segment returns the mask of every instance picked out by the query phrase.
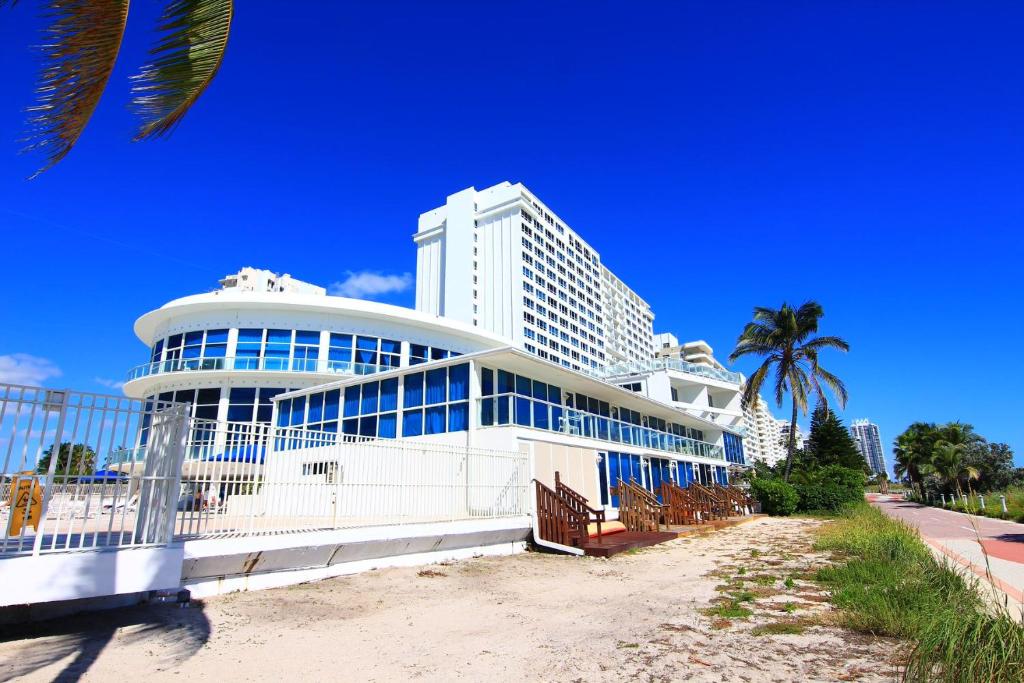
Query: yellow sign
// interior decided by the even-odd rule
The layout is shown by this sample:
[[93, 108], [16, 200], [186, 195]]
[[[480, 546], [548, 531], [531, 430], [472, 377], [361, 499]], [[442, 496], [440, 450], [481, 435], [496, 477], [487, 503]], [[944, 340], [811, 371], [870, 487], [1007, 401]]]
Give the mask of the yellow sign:
[[[11, 513], [8, 531], [8, 536], [17, 536], [21, 534], [24, 526], [31, 526], [37, 531], [42, 509], [43, 486], [34, 476], [13, 476], [9, 501], [11, 508]], [[31, 472], [22, 472], [21, 475], [31, 475]]]

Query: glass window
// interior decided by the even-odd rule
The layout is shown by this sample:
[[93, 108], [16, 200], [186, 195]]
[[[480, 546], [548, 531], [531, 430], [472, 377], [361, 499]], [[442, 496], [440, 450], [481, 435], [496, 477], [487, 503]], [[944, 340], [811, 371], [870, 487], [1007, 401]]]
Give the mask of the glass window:
[[377, 348], [378, 342], [377, 338], [365, 337], [359, 336], [356, 341], [356, 362], [361, 364], [377, 366]]
[[418, 436], [423, 434], [422, 417], [422, 410], [406, 410], [403, 414], [403, 436], [407, 437], [412, 436]]
[[362, 385], [362, 398], [360, 410], [360, 414], [364, 415], [376, 413], [378, 410], [378, 404], [379, 382], [369, 382]]
[[348, 417], [356, 416], [359, 414], [360, 396], [360, 387], [357, 385], [345, 387], [343, 416]]
[[469, 366], [468, 362], [449, 367], [449, 385], [448, 400], [452, 401], [468, 400]]
[[380, 344], [380, 365], [387, 367], [396, 368], [400, 366], [401, 350], [401, 342], [395, 340], [381, 339]]
[[351, 370], [352, 354], [352, 334], [331, 333], [330, 338], [330, 343], [328, 355], [328, 368], [334, 371], [340, 371], [345, 372]]
[[254, 370], [259, 369], [259, 360], [261, 356], [261, 352], [263, 337], [263, 329], [239, 329], [235, 355], [236, 356], [235, 369], [244, 370]]
[[324, 411], [324, 420], [336, 420], [339, 416], [339, 410], [340, 390], [337, 389], [326, 392], [325, 396]]
[[423, 389], [424, 373], [418, 372], [407, 374], [404, 379], [404, 397], [403, 404], [406, 408], [419, 406], [423, 405]]
[[494, 375], [493, 370], [484, 367], [481, 371], [481, 390], [483, 395], [493, 395], [494, 391]]
[[446, 410], [444, 405], [439, 405], [426, 408], [425, 413], [425, 434], [431, 434], [444, 433], [446, 424], [445, 419]]
[[398, 405], [397, 395], [398, 391], [398, 378], [393, 378], [384, 380], [380, 383], [380, 405], [379, 410], [382, 412], [392, 411], [397, 409]]
[[292, 333], [290, 330], [268, 329], [266, 341], [264, 348], [264, 359], [265, 369], [270, 370], [287, 370], [287, 363], [291, 348]]
[[396, 438], [397, 422], [397, 414], [393, 412], [380, 415], [378, 421], [378, 436], [382, 438]]
[[410, 365], [419, 364], [425, 362], [428, 358], [429, 351], [426, 345], [410, 344]]
[[454, 403], [449, 406], [448, 419], [448, 432], [468, 430], [468, 402], [461, 402], [459, 403]]
[[426, 398], [425, 403], [428, 405], [436, 404], [445, 402], [447, 368], [439, 368], [426, 372]]

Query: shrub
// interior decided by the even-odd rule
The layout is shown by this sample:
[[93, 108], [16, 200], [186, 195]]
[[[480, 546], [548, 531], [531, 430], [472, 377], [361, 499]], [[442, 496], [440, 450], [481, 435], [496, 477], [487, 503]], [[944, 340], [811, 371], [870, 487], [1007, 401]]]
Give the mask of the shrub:
[[756, 478], [751, 481], [751, 490], [761, 505], [763, 511], [770, 515], [777, 516], [787, 516], [796, 511], [799, 499], [796, 489], [780, 479], [772, 478]]
[[818, 511], [837, 512], [849, 505], [863, 500], [866, 479], [862, 471], [851, 469], [836, 465], [829, 465], [806, 473], [805, 480], [795, 485], [799, 497], [798, 510], [802, 512]]

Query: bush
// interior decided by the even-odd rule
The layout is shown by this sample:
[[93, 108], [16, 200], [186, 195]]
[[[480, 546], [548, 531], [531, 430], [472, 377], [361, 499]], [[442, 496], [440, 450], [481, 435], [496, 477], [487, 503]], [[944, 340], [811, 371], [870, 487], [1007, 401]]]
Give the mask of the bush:
[[777, 516], [787, 516], [796, 511], [799, 499], [796, 489], [780, 479], [772, 478], [756, 478], [751, 481], [751, 490], [761, 505], [763, 511], [770, 515]]
[[835, 465], [830, 465], [809, 472], [805, 481], [796, 484], [796, 489], [799, 497], [798, 510], [802, 512], [820, 511], [829, 512], [837, 512], [849, 505], [863, 500], [866, 479], [863, 472]]

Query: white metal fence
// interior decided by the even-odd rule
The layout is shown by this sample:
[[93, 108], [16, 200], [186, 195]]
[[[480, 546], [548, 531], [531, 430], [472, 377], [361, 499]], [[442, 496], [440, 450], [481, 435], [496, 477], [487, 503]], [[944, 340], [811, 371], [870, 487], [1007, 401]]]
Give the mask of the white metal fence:
[[378, 440], [291, 428], [211, 423], [194, 427], [182, 473], [182, 488], [176, 532], [181, 537], [206, 537], [227, 534], [251, 534], [446, 521], [524, 515], [528, 514], [529, 470], [527, 456], [516, 452], [404, 440]]
[[[163, 544], [172, 539], [173, 503], [176, 497], [188, 426], [186, 405], [163, 402], [147, 403], [129, 398], [16, 385], [0, 384], [0, 528], [0, 555], [52, 552], [106, 547]], [[140, 437], [145, 432], [150, 458], [141, 460]], [[120, 473], [131, 470], [132, 477]]]
[[168, 543], [174, 538], [196, 538], [517, 516], [529, 514], [529, 466], [526, 454], [406, 440], [378, 440], [260, 424], [221, 423], [188, 418], [188, 405], [146, 402], [115, 396], [0, 384], [0, 456], [3, 466], [0, 493], [0, 556]]

